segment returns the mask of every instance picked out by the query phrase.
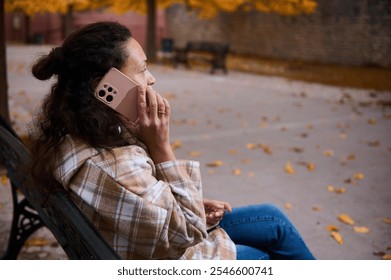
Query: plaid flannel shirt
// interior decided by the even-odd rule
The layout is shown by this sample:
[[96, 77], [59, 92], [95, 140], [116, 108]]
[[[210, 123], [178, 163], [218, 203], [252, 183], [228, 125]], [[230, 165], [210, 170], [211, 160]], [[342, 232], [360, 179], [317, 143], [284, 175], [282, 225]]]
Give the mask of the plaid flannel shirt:
[[236, 255], [235, 246], [223, 229], [217, 229], [208, 234], [206, 230], [206, 221], [203, 203], [199, 163], [194, 161], [170, 161], [155, 165], [141, 146], [131, 145], [108, 150], [98, 151], [71, 137], [67, 136], [61, 147], [61, 156], [57, 163], [55, 174], [56, 179], [70, 192], [71, 197], [123, 259], [235, 259]]

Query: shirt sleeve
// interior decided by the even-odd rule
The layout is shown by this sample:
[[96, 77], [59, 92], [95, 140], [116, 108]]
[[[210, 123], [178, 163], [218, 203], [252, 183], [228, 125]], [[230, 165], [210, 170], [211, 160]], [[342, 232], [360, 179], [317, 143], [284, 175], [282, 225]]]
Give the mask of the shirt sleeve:
[[93, 211], [91, 216], [93, 221], [121, 256], [128, 258], [157, 259], [162, 258], [171, 258], [176, 259], [183, 255], [186, 249], [202, 241], [207, 236], [205, 222], [205, 214], [203, 206], [199, 163], [194, 161], [172, 161], [154, 165], [143, 149], [133, 146], [129, 146], [102, 153], [86, 162], [72, 181], [72, 188], [82, 201], [92, 207]]

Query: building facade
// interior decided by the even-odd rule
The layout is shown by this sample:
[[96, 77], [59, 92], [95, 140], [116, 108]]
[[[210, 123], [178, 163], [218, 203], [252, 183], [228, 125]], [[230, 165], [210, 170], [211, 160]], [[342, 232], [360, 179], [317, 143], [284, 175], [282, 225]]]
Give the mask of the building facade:
[[[20, 13], [10, 13], [5, 15], [5, 33], [7, 43], [22, 43], [47, 44], [51, 44], [56, 45], [61, 43], [64, 38], [65, 32], [63, 16], [59, 14], [38, 14], [29, 18]], [[84, 12], [75, 12], [73, 15], [73, 30], [87, 24], [98, 21], [113, 20], [121, 23], [128, 27], [132, 32], [134, 39], [135, 37], [144, 48], [146, 43], [146, 36], [147, 20], [146, 16], [133, 12], [129, 12], [122, 15], [101, 11], [88, 11]], [[158, 11], [156, 23], [156, 40], [157, 45], [163, 37], [167, 36], [166, 23], [166, 17], [164, 11]]]

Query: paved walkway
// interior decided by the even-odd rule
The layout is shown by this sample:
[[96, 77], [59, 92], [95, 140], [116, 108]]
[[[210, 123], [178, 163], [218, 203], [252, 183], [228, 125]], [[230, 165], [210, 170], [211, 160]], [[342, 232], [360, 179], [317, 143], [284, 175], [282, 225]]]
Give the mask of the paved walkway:
[[[172, 124], [172, 140], [178, 158], [190, 158], [201, 162], [205, 196], [228, 201], [234, 206], [238, 206], [256, 203], [272, 203], [282, 208], [293, 221], [318, 259], [382, 259], [383, 254], [391, 254], [391, 225], [387, 223], [391, 217], [391, 188], [389, 175], [391, 170], [391, 92], [385, 92], [335, 87], [292, 81], [276, 77], [251, 75], [232, 71], [226, 76], [222, 74], [211, 75], [201, 69], [190, 71], [155, 65], [149, 68], [157, 79], [155, 88], [169, 100], [173, 109]], [[37, 53], [46, 47], [12, 47], [7, 49], [10, 102], [15, 127], [20, 133], [24, 133], [26, 124], [31, 118], [31, 113], [51, 84], [35, 81], [26, 70]], [[32, 244], [24, 249], [21, 258], [45, 259], [66, 258], [47, 231], [41, 231]], [[7, 184], [0, 186], [0, 251], [4, 247], [11, 211]], [[344, 241], [341, 246], [331, 237], [327, 226], [337, 228]], [[340, 221], [337, 216], [345, 213], [350, 216], [355, 224], [349, 225]], [[46, 245], [37, 247], [43, 241]]]

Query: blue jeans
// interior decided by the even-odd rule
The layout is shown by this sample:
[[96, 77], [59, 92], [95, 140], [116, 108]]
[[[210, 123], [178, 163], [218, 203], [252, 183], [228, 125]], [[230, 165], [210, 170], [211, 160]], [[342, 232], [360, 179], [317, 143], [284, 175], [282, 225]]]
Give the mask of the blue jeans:
[[254, 205], [243, 207], [233, 209], [232, 213], [226, 213], [224, 217], [220, 222], [220, 226], [225, 230], [236, 245], [237, 251], [237, 260], [244, 260], [275, 259], [299, 259], [306, 260], [315, 259], [307, 247], [299, 233], [285, 215], [275, 206], [268, 204], [262, 204], [260, 205]]

